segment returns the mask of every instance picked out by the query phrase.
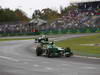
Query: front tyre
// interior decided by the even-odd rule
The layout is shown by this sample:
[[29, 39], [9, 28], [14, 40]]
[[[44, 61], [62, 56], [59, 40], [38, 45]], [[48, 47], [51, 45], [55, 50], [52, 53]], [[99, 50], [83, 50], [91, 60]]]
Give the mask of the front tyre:
[[65, 57], [70, 57], [74, 54], [71, 52], [67, 53], [69, 54], [65, 54]]
[[70, 57], [72, 55], [70, 54], [65, 54], [65, 57]]
[[41, 56], [42, 54], [42, 49], [39, 47], [37, 47], [36, 50], [36, 54], [37, 56]]
[[51, 57], [51, 52], [48, 48], [47, 51], [46, 55], [47, 57]]

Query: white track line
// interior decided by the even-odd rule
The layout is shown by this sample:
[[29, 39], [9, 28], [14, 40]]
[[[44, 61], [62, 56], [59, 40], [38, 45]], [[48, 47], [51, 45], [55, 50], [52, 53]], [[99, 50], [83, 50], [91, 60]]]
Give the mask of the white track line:
[[0, 57], [1, 58], [12, 61], [19, 62], [19, 60], [9, 57], [1, 56]]
[[32, 65], [35, 67], [39, 67], [41, 65], [36, 64]]
[[53, 70], [53, 68], [49, 67], [45, 67], [46, 70]]
[[97, 69], [94, 67], [90, 67], [86, 66], [88, 67], [81, 67], [84, 69]]
[[100, 58], [94, 57], [82, 56], [74, 55], [74, 57], [86, 58], [93, 59], [100, 59]]

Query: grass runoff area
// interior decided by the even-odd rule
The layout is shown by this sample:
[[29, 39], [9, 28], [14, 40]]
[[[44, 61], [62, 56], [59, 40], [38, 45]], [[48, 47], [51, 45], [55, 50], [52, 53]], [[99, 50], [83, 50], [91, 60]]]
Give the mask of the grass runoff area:
[[31, 40], [33, 38], [0, 38], [0, 41], [8, 41], [19, 40]]
[[56, 45], [63, 47], [70, 47], [75, 55], [87, 56], [92, 57], [100, 57], [100, 34], [96, 34], [96, 35], [89, 36], [85, 36], [76, 38], [73, 38], [61, 41], [57, 42], [56, 41]]

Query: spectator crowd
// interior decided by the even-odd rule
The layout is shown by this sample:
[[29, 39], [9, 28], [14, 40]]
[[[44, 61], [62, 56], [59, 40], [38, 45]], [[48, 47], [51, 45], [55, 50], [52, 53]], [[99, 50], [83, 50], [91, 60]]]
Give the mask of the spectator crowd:
[[23, 32], [27, 32], [28, 31], [26, 26], [25, 28], [25, 25], [21, 23], [18, 23], [14, 24], [16, 23], [10, 24], [12, 23], [5, 23], [7, 24], [3, 23], [0, 23], [0, 33], [12, 33]]
[[59, 18], [55, 20], [50, 23], [49, 23], [45, 21], [40, 19], [36, 19], [35, 21], [35, 19], [30, 22], [26, 24], [20, 23], [12, 23], [14, 24], [6, 23], [0, 23], [0, 33], [14, 33], [14, 32], [16, 33], [21, 32], [19, 33], [26, 32], [32, 32], [32, 29], [34, 32], [34, 29], [41, 30], [56, 30], [71, 29], [75, 29], [86, 28], [93, 27], [91, 28], [96, 27], [98, 26], [96, 25], [100, 25], [100, 21], [99, 21], [100, 19], [100, 15], [98, 19], [98, 16], [96, 16], [97, 9], [100, 9], [100, 4], [96, 9], [96, 5], [95, 4], [95, 8], [92, 8], [91, 6], [87, 8], [86, 5], [85, 5], [84, 9], [86, 6], [86, 10], [83, 10], [83, 7], [82, 9], [76, 8], [72, 9], [65, 14]]
[[70, 10], [69, 13], [63, 16], [55, 21], [51, 23], [51, 26], [55, 29], [71, 29], [69, 28], [74, 29], [78, 28], [91, 27], [96, 27], [96, 26], [93, 22], [94, 19], [92, 18], [96, 17], [95, 14], [95, 13], [87, 11], [83, 12], [85, 11], [80, 11], [77, 9], [73, 9], [75, 10]]

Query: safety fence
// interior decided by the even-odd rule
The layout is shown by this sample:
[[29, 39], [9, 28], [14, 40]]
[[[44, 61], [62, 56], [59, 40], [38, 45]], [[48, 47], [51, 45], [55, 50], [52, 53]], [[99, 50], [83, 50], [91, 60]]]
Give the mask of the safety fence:
[[69, 29], [57, 30], [52, 29], [54, 30], [42, 30], [38, 33], [41, 34], [48, 34], [46, 35], [53, 34], [65, 34], [70, 33], [68, 34], [73, 33], [91, 33], [100, 32], [100, 28], [82, 28], [78, 29]]
[[56, 29], [46, 30], [41, 30], [37, 32], [0, 32], [0, 36], [17, 36], [30, 35], [34, 35], [47, 34], [45, 35], [54, 34], [66, 34], [77, 33], [75, 34], [80, 33], [91, 33], [100, 32], [100, 28], [82, 28], [78, 29], [64, 29], [56, 30], [58, 29], [54, 30]]

